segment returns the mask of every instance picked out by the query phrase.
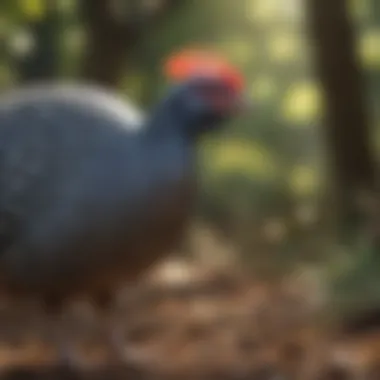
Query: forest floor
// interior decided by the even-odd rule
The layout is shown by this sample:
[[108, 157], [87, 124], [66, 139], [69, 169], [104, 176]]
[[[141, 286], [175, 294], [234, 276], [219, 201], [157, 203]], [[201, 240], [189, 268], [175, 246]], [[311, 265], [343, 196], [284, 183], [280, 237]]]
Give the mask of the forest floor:
[[106, 352], [101, 339], [84, 327], [74, 326], [78, 347], [78, 355], [84, 366], [74, 374], [54, 366], [54, 351], [44, 337], [44, 320], [24, 311], [5, 308], [1, 311], [0, 379], [91, 379], [95, 380], [132, 379], [231, 380], [300, 379], [380, 379], [380, 330], [356, 336], [335, 335], [320, 327], [315, 319], [315, 309], [302, 286], [272, 285], [237, 276], [229, 276], [207, 273], [202, 280], [178, 287], [166, 285], [149, 284], [140, 289], [139, 302], [125, 319], [128, 326], [126, 336], [133, 347], [134, 354], [123, 368], [106, 364]]

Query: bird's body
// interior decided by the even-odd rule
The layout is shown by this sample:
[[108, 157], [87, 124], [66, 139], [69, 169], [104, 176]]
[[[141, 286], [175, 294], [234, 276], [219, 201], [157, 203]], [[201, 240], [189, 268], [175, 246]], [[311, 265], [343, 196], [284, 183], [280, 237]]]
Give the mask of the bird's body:
[[[180, 54], [168, 61], [167, 72], [179, 82], [149, 116], [143, 116], [132, 106], [102, 90], [84, 85], [35, 85], [3, 95], [0, 99], [0, 292], [17, 297], [23, 296], [40, 298], [49, 310], [59, 311], [66, 301], [78, 296], [87, 296], [96, 305], [106, 305], [122, 283], [136, 279], [145, 270], [179, 243], [192, 210], [196, 181], [194, 158], [197, 138], [202, 134], [216, 129], [240, 109], [241, 79], [233, 68], [202, 54], [194, 60], [192, 55]], [[115, 345], [119, 354], [123, 351], [122, 334], [116, 334]], [[201, 67], [205, 68], [205, 76], [199, 76]]]
[[0, 287], [13, 291], [55, 298], [89, 292], [93, 294], [115, 290], [120, 281], [133, 279], [178, 243], [191, 210], [195, 179], [192, 166], [193, 145], [181, 135], [180, 129], [166, 125], [159, 134], [142, 125], [144, 118], [117, 99], [96, 89], [84, 87], [51, 86], [22, 91], [3, 100], [1, 108], [0, 141], [0, 216], [3, 220], [4, 230], [3, 250], [0, 255]]

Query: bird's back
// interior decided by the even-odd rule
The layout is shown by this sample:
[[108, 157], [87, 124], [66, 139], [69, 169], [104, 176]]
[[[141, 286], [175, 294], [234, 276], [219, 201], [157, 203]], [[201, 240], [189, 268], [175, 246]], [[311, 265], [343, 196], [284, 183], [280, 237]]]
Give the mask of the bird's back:
[[140, 111], [129, 102], [125, 102], [114, 94], [103, 89], [92, 85], [65, 84], [63, 83], [43, 83], [9, 91], [0, 95], [0, 106], [2, 117], [4, 112], [23, 107], [33, 107], [43, 114], [48, 112], [50, 108], [59, 106], [62, 110], [65, 105], [71, 107], [71, 110], [76, 109], [86, 110], [97, 115], [106, 115], [112, 119], [121, 121], [124, 128], [139, 129], [144, 119]]
[[[181, 163], [181, 147], [173, 147], [169, 144], [160, 151], [160, 145], [148, 152], [140, 143], [139, 135], [141, 131], [143, 118], [132, 108], [112, 96], [91, 88], [63, 86], [44, 86], [18, 92], [1, 100], [0, 149], [0, 216], [4, 219], [3, 246], [0, 266], [14, 282], [25, 287], [39, 289], [53, 284], [66, 287], [68, 277], [73, 287], [93, 271], [98, 278], [111, 276], [124, 260], [125, 267], [120, 273], [136, 264], [135, 273], [147, 266], [153, 255], [159, 255], [169, 246], [188, 210], [187, 201], [190, 195], [186, 177], [181, 178], [182, 171], [186, 165], [186, 159]], [[164, 175], [173, 178], [172, 190], [165, 188]], [[147, 240], [148, 234], [157, 248], [151, 246]], [[122, 259], [120, 254], [129, 248], [129, 253]], [[132, 248], [140, 254], [133, 258]], [[154, 188], [161, 180], [164, 184]]]

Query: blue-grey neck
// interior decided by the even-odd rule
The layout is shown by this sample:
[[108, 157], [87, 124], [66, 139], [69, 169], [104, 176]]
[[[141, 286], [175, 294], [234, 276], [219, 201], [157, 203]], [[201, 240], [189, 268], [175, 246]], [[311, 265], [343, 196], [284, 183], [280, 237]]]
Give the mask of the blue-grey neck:
[[176, 137], [186, 140], [188, 144], [194, 144], [199, 136], [205, 132], [212, 129], [213, 120], [206, 118], [203, 109], [203, 105], [199, 102], [192, 95], [190, 87], [191, 83], [189, 83], [174, 87], [163, 101], [158, 104], [151, 114], [147, 121], [146, 130], [147, 136], [158, 138]]

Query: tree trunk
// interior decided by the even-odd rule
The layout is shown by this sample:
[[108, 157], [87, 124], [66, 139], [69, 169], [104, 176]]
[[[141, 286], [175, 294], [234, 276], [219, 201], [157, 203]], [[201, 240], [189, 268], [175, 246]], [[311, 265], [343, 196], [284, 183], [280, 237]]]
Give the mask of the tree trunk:
[[33, 40], [33, 47], [27, 52], [15, 58], [15, 65], [17, 68], [20, 83], [26, 83], [56, 78], [58, 74], [60, 57], [59, 58], [60, 46], [60, 16], [55, 1], [49, 1], [46, 6], [46, 13], [42, 19], [34, 21], [28, 23], [28, 30]]
[[375, 194], [375, 174], [374, 155], [370, 145], [370, 136], [368, 116], [366, 109], [363, 78], [361, 74], [360, 65], [355, 53], [355, 44], [352, 27], [346, 7], [346, 0], [307, 0], [307, 13], [309, 18], [312, 41], [315, 51], [316, 68], [324, 91], [325, 103], [325, 126], [324, 131], [331, 161], [332, 175], [336, 191], [336, 198], [342, 232], [346, 236], [356, 230], [361, 220], [362, 214], [362, 209], [358, 203], [358, 198], [362, 194]]
[[123, 68], [129, 43], [130, 36], [121, 30], [121, 25], [114, 19], [110, 5], [106, 0], [81, 0], [81, 16], [86, 27], [87, 37], [87, 45], [82, 68], [82, 77], [89, 81], [98, 83], [106, 87], [115, 87], [121, 75]]
[[158, 24], [171, 15], [179, 6], [183, 6], [188, 0], [162, 0], [157, 2], [157, 6], [153, 8], [149, 7], [141, 0], [131, 0], [118, 10], [113, 7], [117, 3], [110, 0], [81, 0], [80, 6], [81, 16], [86, 27], [87, 35], [87, 49], [85, 53], [82, 70], [82, 77], [89, 81], [111, 88], [116, 87], [119, 80], [127, 63], [127, 56], [138, 44], [148, 31], [154, 39], [154, 30]]

